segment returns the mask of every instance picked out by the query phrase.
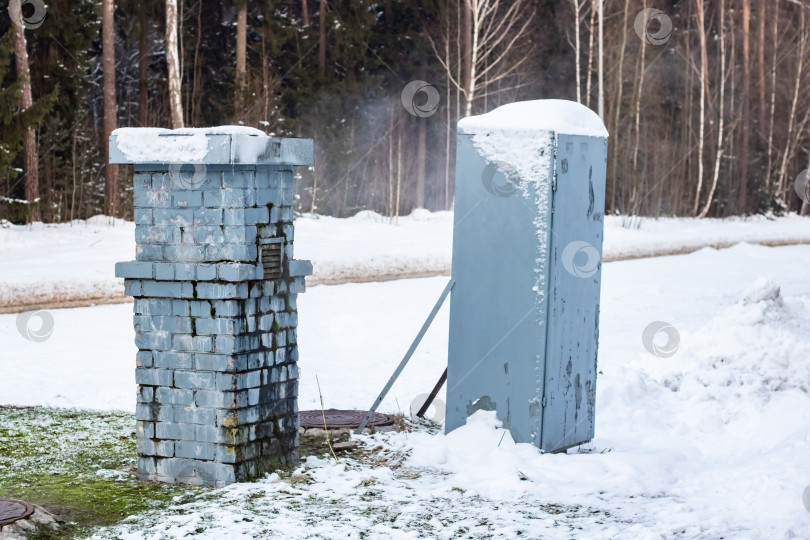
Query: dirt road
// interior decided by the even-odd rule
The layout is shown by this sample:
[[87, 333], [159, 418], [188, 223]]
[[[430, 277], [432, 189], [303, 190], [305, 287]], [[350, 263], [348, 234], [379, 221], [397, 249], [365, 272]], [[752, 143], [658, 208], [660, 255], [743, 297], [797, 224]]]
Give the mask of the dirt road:
[[[121, 283], [90, 283], [81, 287], [59, 287], [58, 283], [41, 290], [27, 286], [15, 290], [12, 285], [0, 301], [0, 313], [15, 313], [34, 310], [70, 308], [132, 302], [131, 297], [125, 295]], [[427, 271], [407, 271], [373, 274], [361, 273], [353, 274], [350, 269], [344, 269], [337, 278], [318, 274], [316, 263], [314, 275], [307, 278], [308, 286], [387, 281], [402, 279], [450, 275], [450, 261], [445, 266]], [[643, 247], [618, 253], [606, 253], [602, 262], [607, 262], [674, 255], [690, 253], [708, 247], [718, 249], [730, 247], [738, 242], [708, 242], [708, 243], [670, 248]], [[770, 246], [778, 246], [810, 244], [805, 238], [753, 241], [749, 243]]]

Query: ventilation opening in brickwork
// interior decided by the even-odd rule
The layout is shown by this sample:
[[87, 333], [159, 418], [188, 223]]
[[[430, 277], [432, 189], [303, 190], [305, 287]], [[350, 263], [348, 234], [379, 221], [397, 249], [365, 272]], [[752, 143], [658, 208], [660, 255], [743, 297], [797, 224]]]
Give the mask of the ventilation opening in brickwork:
[[260, 258], [264, 271], [264, 279], [269, 280], [277, 280], [281, 278], [282, 274], [283, 242], [281, 239], [269, 239], [261, 241]]

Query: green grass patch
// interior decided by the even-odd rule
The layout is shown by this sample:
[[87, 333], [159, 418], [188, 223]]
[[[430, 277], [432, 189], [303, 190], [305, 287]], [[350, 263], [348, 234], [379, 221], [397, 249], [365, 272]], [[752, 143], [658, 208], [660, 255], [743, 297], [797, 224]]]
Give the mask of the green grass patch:
[[[129, 516], [168, 505], [173, 497], [189, 492], [189, 488], [139, 482], [135, 475], [136, 456], [135, 421], [132, 414], [38, 408], [0, 407], [0, 497], [19, 499], [42, 505], [69, 524], [70, 537], [81, 536], [95, 526], [114, 524]], [[58, 538], [67, 531], [50, 533], [42, 531], [42, 538]]]

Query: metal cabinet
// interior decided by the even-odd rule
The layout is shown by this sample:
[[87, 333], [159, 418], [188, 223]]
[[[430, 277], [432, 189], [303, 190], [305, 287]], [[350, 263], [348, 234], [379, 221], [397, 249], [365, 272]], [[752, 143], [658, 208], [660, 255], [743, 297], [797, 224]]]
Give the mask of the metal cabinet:
[[[545, 451], [560, 451], [593, 438], [607, 143], [607, 135], [581, 134], [566, 128], [543, 125], [541, 129], [511, 134], [508, 129], [459, 129], [458, 141], [452, 275], [455, 285], [451, 296], [446, 428], [448, 432], [465, 424], [467, 417], [481, 409], [494, 411], [517, 442], [529, 442]], [[504, 160], [493, 140], [510, 147]]]

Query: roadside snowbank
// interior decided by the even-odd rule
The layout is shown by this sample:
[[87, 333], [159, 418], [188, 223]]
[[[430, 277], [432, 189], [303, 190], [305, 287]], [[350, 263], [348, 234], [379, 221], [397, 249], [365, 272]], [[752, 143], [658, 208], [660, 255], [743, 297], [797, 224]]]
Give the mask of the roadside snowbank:
[[[0, 226], [0, 313], [32, 309], [37, 306], [64, 307], [126, 301], [122, 281], [113, 277], [114, 262], [134, 259], [134, 223], [97, 215], [89, 220], [57, 225]], [[305, 214], [296, 219], [295, 257], [313, 261], [314, 273], [308, 280], [309, 285], [375, 281], [450, 274], [453, 213], [417, 210], [395, 222], [372, 212], [362, 212], [353, 217], [344, 219]], [[603, 260], [610, 261], [690, 252], [705, 247], [723, 248], [742, 242], [782, 245], [810, 242], [810, 218], [791, 215], [774, 219], [762, 217], [699, 220], [683, 218], [644, 219], [615, 216], [607, 216]]]

